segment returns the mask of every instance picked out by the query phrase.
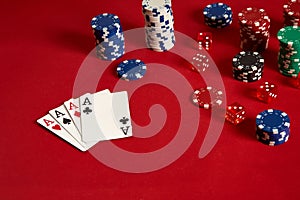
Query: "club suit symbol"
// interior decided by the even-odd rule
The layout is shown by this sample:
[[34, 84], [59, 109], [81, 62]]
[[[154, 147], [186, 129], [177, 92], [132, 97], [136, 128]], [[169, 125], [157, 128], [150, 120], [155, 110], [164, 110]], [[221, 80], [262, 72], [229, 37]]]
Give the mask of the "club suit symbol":
[[92, 112], [92, 111], [93, 110], [88, 107], [86, 107], [83, 111], [83, 113], [87, 114], [87, 115]]
[[118, 121], [122, 122], [121, 123], [125, 125], [125, 123], [126, 125], [129, 120], [128, 118], [124, 117]]
[[[124, 134], [125, 135], [127, 135], [128, 131], [130, 127], [131, 126], [122, 126], [124, 127], [120, 127], [120, 128]], [[129, 120], [128, 118], [124, 117], [120, 119], [119, 122], [120, 122], [124, 125], [126, 125]]]

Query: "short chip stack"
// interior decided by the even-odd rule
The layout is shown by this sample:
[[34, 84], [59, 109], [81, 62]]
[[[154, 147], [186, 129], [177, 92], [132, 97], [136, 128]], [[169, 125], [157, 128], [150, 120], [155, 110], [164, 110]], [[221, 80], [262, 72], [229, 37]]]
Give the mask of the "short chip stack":
[[286, 76], [293, 77], [297, 77], [299, 72], [300, 72], [300, 27], [294, 26], [288, 26], [279, 30], [277, 37], [280, 43], [280, 48], [278, 58], [278, 65], [280, 73]]
[[285, 4], [283, 6], [284, 25], [285, 26], [299, 26], [300, 22], [300, 0], [287, 0]]
[[207, 25], [214, 28], [223, 28], [231, 24], [232, 22], [232, 12], [231, 8], [227, 5], [223, 3], [214, 3], [208, 5], [204, 8], [203, 13], [206, 26]]
[[288, 116], [285, 112], [278, 110], [272, 109], [268, 109], [258, 114], [256, 118], [256, 135], [258, 140], [263, 143], [272, 146], [279, 145], [284, 143], [289, 140], [290, 130], [290, 120]]
[[122, 79], [128, 81], [137, 80], [143, 77], [144, 77], [147, 68], [144, 62], [140, 60], [136, 59], [128, 59], [130, 60], [125, 60], [118, 64], [117, 71], [118, 76]]
[[92, 18], [91, 22], [91, 26], [96, 40], [96, 49], [97, 57], [98, 57], [103, 60], [111, 60], [109, 61], [115, 60], [124, 54], [125, 50], [124, 37], [122, 29], [120, 22], [120, 19], [115, 15], [107, 13], [104, 13]]
[[174, 22], [173, 13], [170, 0], [160, 0], [162, 1], [154, 0], [142, 0], [142, 10], [145, 20], [145, 25], [146, 41], [147, 47], [155, 51], [159, 52], [168, 51], [174, 46], [175, 42], [174, 27], [173, 28]]
[[263, 73], [264, 61], [263, 57], [258, 52], [246, 51], [247, 52], [243, 51], [233, 57], [232, 63], [233, 67], [233, 77], [238, 80], [240, 81], [247, 82], [253, 82], [261, 79]]
[[197, 105], [202, 108], [207, 109], [211, 109], [212, 107], [219, 106], [222, 104], [223, 100], [223, 93], [222, 91], [217, 89], [210, 86], [205, 87], [207, 88], [203, 88], [197, 89], [195, 90], [192, 95], [192, 99], [193, 103]]
[[261, 52], [267, 49], [270, 35], [269, 28], [270, 30], [270, 19], [264, 9], [260, 9], [253, 7], [248, 7], [240, 12], [238, 15], [238, 18], [240, 26], [240, 36], [241, 42], [240, 46], [242, 50], [247, 51], [252, 51]]

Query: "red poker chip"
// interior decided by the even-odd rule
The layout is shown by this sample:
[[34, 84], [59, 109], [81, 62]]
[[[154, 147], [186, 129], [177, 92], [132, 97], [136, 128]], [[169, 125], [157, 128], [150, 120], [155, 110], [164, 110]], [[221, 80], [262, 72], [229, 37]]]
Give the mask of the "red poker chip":
[[220, 90], [218, 90], [209, 86], [208, 87], [195, 90], [192, 96], [192, 99], [194, 103], [200, 107], [205, 109], [209, 109], [213, 107], [213, 106], [217, 106], [222, 104], [223, 94], [224, 93]]
[[267, 25], [270, 23], [270, 19], [264, 9], [260, 9], [253, 7], [248, 7], [240, 12], [238, 15], [238, 17], [240, 24], [243, 24], [249, 26], [253, 26], [253, 28], [257, 27], [261, 27], [263, 25]]

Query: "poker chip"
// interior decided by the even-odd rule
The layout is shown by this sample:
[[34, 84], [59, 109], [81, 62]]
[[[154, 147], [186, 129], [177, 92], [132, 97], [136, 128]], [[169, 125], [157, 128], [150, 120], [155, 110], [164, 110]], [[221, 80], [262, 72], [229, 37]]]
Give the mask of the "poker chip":
[[286, 26], [278, 31], [277, 36], [278, 39], [280, 44], [280, 49], [278, 55], [278, 64], [279, 72], [284, 75], [290, 77], [297, 77], [300, 71], [300, 28], [297, 26]]
[[232, 22], [232, 12], [231, 8], [227, 5], [223, 3], [214, 3], [206, 6], [203, 10], [203, 12], [205, 24], [211, 27], [216, 28], [223, 28], [229, 26]]
[[208, 87], [195, 90], [192, 96], [192, 101], [201, 108], [208, 109], [212, 108], [214, 106], [218, 106], [222, 104], [223, 94], [223, 92], [212, 87], [208, 86]]
[[258, 140], [263, 143], [272, 146], [282, 144], [288, 141], [290, 133], [290, 120], [288, 116], [285, 112], [278, 110], [272, 109], [268, 109], [258, 114], [256, 118], [256, 135]]
[[238, 14], [238, 19], [240, 26], [240, 40], [241, 38], [240, 48], [245, 51], [252, 51], [261, 52], [267, 49], [270, 36], [270, 19], [264, 9], [260, 9], [253, 7], [249, 7], [245, 9], [244, 9], [239, 13]]
[[90, 22], [96, 42], [96, 53], [97, 57], [103, 60], [111, 60], [109, 61], [115, 60], [121, 56], [125, 53], [125, 46], [124, 37], [119, 17], [113, 14], [105, 13], [103, 13], [92, 18], [91, 23]]
[[142, 0], [142, 10], [145, 20], [145, 29], [146, 39], [145, 37], [147, 47], [155, 51], [160, 52], [167, 51], [171, 49], [175, 44], [174, 23], [173, 13], [170, 0], [164, 0], [160, 1], [154, 0]]
[[128, 59], [130, 60], [125, 60], [118, 65], [116, 70], [119, 77], [122, 79], [129, 81], [133, 80], [137, 80], [141, 78], [145, 75], [147, 69], [145, 63], [140, 60], [136, 59]]
[[287, 0], [285, 4], [283, 6], [283, 12], [284, 22], [284, 26], [299, 26], [300, 22], [300, 0]]
[[232, 61], [233, 71], [233, 77], [237, 80], [245, 82], [253, 82], [261, 79], [263, 72], [264, 62], [264, 58], [258, 52], [246, 51], [242, 51], [233, 57]]

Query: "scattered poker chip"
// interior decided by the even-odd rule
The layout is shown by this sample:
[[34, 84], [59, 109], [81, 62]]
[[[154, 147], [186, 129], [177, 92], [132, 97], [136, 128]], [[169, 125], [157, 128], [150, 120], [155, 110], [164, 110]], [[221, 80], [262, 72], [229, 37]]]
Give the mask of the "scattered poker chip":
[[261, 79], [263, 73], [264, 61], [263, 57], [258, 52], [246, 51], [242, 51], [233, 57], [232, 61], [233, 71], [233, 77], [237, 80], [245, 82], [253, 82]]
[[122, 29], [120, 22], [120, 19], [115, 15], [107, 13], [103, 13], [92, 18], [91, 23], [91, 25], [96, 42], [96, 53], [97, 57], [103, 60], [111, 60], [109, 61], [115, 60], [121, 56], [125, 53], [125, 46], [124, 37]]
[[122, 79], [129, 81], [133, 80], [137, 80], [141, 78], [145, 75], [147, 67], [146, 67], [145, 63], [140, 60], [136, 59], [132, 59], [128, 60], [125, 60], [118, 65], [116, 70], [119, 77]]
[[240, 48], [245, 51], [252, 51], [261, 52], [267, 49], [270, 36], [270, 19], [264, 9], [260, 9], [253, 7], [248, 7], [240, 12], [239, 14], [238, 12], [238, 18], [240, 26], [240, 40], [241, 38]]
[[192, 99], [194, 103], [200, 107], [205, 109], [209, 109], [213, 107], [214, 106], [218, 106], [222, 104], [223, 94], [223, 92], [212, 87], [208, 86], [208, 87], [195, 90], [192, 96]]
[[287, 0], [285, 4], [283, 6], [283, 10], [284, 10], [283, 14], [284, 18], [284, 26], [299, 26], [300, 22], [300, 0]]
[[216, 28], [223, 28], [229, 26], [232, 22], [232, 12], [231, 8], [227, 5], [223, 3], [214, 3], [206, 6], [203, 10], [203, 12], [205, 24], [211, 27]]
[[174, 24], [173, 12], [171, 6], [171, 0], [164, 0], [160, 1], [154, 0], [142, 0], [142, 10], [145, 20], [146, 44], [148, 48], [158, 52], [168, 51], [173, 47], [175, 43]]
[[280, 48], [278, 56], [278, 64], [279, 72], [284, 75], [290, 77], [297, 77], [300, 71], [300, 28], [297, 26], [286, 26], [278, 31], [277, 36], [278, 39], [280, 43]]
[[268, 109], [258, 114], [256, 118], [256, 135], [258, 140], [263, 143], [272, 146], [279, 145], [284, 143], [289, 140], [290, 132], [290, 120], [288, 116], [285, 112], [278, 110], [272, 109]]

